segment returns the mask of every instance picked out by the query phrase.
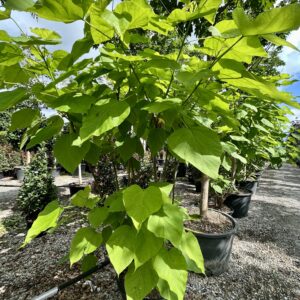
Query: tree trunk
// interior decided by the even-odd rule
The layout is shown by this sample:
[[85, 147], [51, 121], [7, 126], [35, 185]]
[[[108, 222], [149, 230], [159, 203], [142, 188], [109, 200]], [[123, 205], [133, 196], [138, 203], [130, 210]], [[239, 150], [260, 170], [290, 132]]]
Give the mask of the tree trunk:
[[79, 183], [81, 186], [82, 182], [82, 175], [81, 168], [81, 164], [79, 164], [78, 167], [78, 173]]
[[203, 174], [201, 178], [201, 196], [199, 206], [200, 211], [200, 215], [203, 219], [204, 218], [207, 216], [208, 208], [209, 187], [210, 178], [207, 175]]
[[28, 166], [30, 164], [31, 160], [31, 155], [30, 151], [26, 151], [26, 165]]
[[231, 179], [234, 180], [235, 180], [237, 169], [237, 163], [235, 158], [232, 158], [232, 167], [231, 172], [232, 170], [231, 175]]

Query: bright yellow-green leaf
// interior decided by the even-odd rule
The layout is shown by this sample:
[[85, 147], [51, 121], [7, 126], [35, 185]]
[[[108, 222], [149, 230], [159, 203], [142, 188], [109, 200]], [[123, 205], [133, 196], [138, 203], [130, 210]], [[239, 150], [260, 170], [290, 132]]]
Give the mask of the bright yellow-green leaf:
[[99, 44], [109, 40], [114, 36], [114, 32], [115, 32], [113, 25], [107, 20], [109, 16], [111, 16], [112, 12], [98, 7], [98, 5], [94, 4], [93, 4], [90, 9], [91, 29], [91, 34], [95, 44]]
[[134, 259], [135, 265], [135, 269], [139, 268], [142, 265], [156, 255], [160, 250], [163, 245], [164, 241], [164, 239], [160, 238], [157, 237], [144, 226], [143, 226], [137, 235], [136, 240], [135, 255]]
[[143, 265], [135, 270], [132, 264], [125, 276], [125, 287], [127, 300], [143, 300], [152, 290], [156, 285], [158, 281], [158, 277], [156, 273], [153, 269], [152, 265], [150, 262]]
[[69, 257], [70, 259], [70, 264], [72, 265], [80, 260], [85, 254], [89, 254], [93, 252], [101, 245], [102, 241], [102, 235], [94, 230], [94, 229], [90, 227], [85, 227], [87, 228], [80, 228], [76, 233], [72, 240], [71, 244]]
[[197, 238], [191, 232], [187, 232], [183, 232], [182, 240], [180, 245], [180, 249], [186, 260], [188, 267], [189, 270], [194, 272], [201, 273], [205, 273], [204, 262], [204, 261], [200, 247]]
[[286, 46], [291, 48], [295, 50], [300, 52], [300, 51], [296, 46], [289, 42], [281, 38], [274, 34], [266, 34], [268, 35], [263, 35], [263, 38], [274, 44], [278, 46]]
[[40, 233], [52, 228], [56, 227], [57, 225], [58, 220], [62, 213], [64, 209], [60, 206], [58, 201], [56, 200], [51, 202], [45, 207], [43, 211], [39, 213], [38, 217], [34, 222], [31, 227], [28, 231], [25, 240], [22, 245], [22, 247], [31, 242], [31, 240], [38, 236]]
[[153, 267], [160, 279], [164, 280], [168, 285], [169, 289], [179, 298], [176, 299], [183, 299], [185, 292], [188, 273], [186, 270], [187, 266], [185, 260], [183, 256], [179, 250], [175, 248], [173, 248], [169, 251], [163, 248], [160, 252], [155, 258], [153, 262]]
[[152, 232], [155, 236], [169, 240], [177, 248], [180, 244], [183, 232], [183, 221], [185, 214], [180, 208], [175, 205], [169, 204], [164, 204], [161, 210], [155, 214], [151, 215], [148, 220], [147, 225], [147, 229]]
[[262, 13], [254, 19], [250, 19], [245, 13], [242, 8], [238, 8], [234, 10], [233, 15], [234, 20], [237, 26], [241, 32], [244, 36], [261, 35], [276, 33], [287, 32], [298, 29], [300, 25], [300, 4], [294, 4], [286, 5], [282, 7], [273, 9]]
[[79, 207], [83, 207], [91, 209], [93, 209], [96, 205], [100, 198], [95, 195], [91, 194], [91, 187], [89, 186], [87, 186], [83, 189], [85, 190], [81, 190], [71, 197], [71, 201], [72, 205]]
[[222, 147], [221, 146], [218, 135], [212, 130], [204, 126], [200, 126], [190, 129], [186, 128], [178, 129], [169, 137], [167, 142], [169, 150], [176, 155], [182, 159], [188, 162], [205, 174], [212, 178], [217, 178], [219, 169], [221, 162]]
[[36, 13], [40, 17], [48, 20], [69, 23], [79, 20], [82, 20], [84, 16], [83, 8], [79, 5], [75, 4], [77, 2], [70, 0], [44, 0], [37, 2], [34, 6], [29, 9], [30, 11]]
[[151, 186], [144, 190], [137, 185], [132, 185], [123, 191], [123, 196], [124, 196], [123, 200], [126, 211], [129, 216], [137, 222], [140, 223], [144, 222], [149, 216], [159, 210], [163, 204], [161, 192], [159, 188]]
[[118, 275], [127, 267], [128, 267], [134, 258], [134, 253], [136, 237], [136, 232], [133, 228], [126, 225], [124, 225], [117, 228], [112, 234], [106, 244], [106, 248], [109, 256], [109, 258]]

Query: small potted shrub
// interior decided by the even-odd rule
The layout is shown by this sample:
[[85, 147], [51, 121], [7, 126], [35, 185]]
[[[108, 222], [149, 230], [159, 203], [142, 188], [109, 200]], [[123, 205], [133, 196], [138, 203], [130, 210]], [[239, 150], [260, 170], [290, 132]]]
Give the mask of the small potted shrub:
[[17, 201], [18, 207], [22, 212], [25, 217], [27, 223], [27, 227], [30, 228], [32, 224], [39, 214], [49, 202], [53, 201], [57, 196], [57, 192], [56, 188], [53, 183], [53, 179], [51, 175], [48, 170], [47, 160], [45, 148], [42, 145], [38, 150], [35, 156], [25, 172], [23, 183], [17, 197]]

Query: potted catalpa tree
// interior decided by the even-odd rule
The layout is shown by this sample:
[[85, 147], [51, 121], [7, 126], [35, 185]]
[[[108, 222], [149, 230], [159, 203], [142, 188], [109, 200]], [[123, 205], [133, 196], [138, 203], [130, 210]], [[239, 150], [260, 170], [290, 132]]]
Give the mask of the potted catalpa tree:
[[[242, 8], [235, 9], [230, 17], [225, 20], [215, 19], [217, 12], [225, 8], [221, 1], [183, 1], [178, 8], [167, 11], [162, 7], [154, 10], [148, 2], [143, 0], [124, 0], [112, 9], [107, 8], [110, 1], [69, 1], [42, 2], [27, 1], [17, 6], [11, 1], [7, 1], [6, 10], [1, 12], [1, 18], [10, 18], [10, 9], [18, 9], [52, 21], [70, 23], [80, 20], [84, 22], [84, 37], [75, 42], [70, 53], [63, 50], [51, 52], [45, 45], [60, 43], [60, 36], [49, 29], [31, 29], [32, 35], [22, 35], [22, 41], [7, 35], [6, 41], [15, 54], [14, 67], [2, 73], [1, 87], [11, 89], [1, 93], [2, 109], [6, 109], [25, 99], [32, 98], [57, 111], [57, 115], [48, 118], [42, 127], [39, 122], [29, 125], [24, 137], [28, 149], [56, 135], [55, 153], [58, 163], [72, 173], [82, 160], [94, 165], [107, 147], [116, 162], [125, 163], [129, 178], [134, 178], [141, 160], [146, 154], [141, 141], [146, 141], [152, 152], [152, 168], [153, 180], [146, 189], [134, 183], [121, 190], [116, 183], [117, 191], [111, 195], [97, 196], [87, 187], [72, 197], [71, 203], [74, 208], [81, 207], [86, 219], [85, 227], [79, 229], [72, 240], [69, 255], [71, 266], [81, 260], [84, 264], [97, 261], [93, 253], [103, 244], [106, 248], [108, 256], [118, 275], [124, 278], [125, 290], [128, 299], [142, 299], [155, 289], [166, 299], [183, 299], [189, 271], [205, 273], [204, 263], [197, 237], [206, 261], [207, 274], [216, 274], [226, 269], [230, 251], [214, 265], [209, 260], [207, 249], [208, 242], [202, 242], [200, 236], [206, 224], [225, 224], [218, 234], [211, 232], [205, 233], [205, 238], [212, 239], [219, 235], [229, 240], [227, 249], [230, 250], [235, 226], [234, 220], [226, 215], [208, 211], [209, 181], [218, 178], [224, 152], [221, 141], [228, 128], [237, 130], [239, 122], [232, 110], [231, 88], [264, 101], [300, 106], [292, 101], [291, 96], [278, 91], [273, 83], [251, 73], [247, 68], [254, 57], [268, 55], [261, 44], [260, 38], [279, 44], [287, 44], [275, 34], [300, 27], [299, 13], [300, 5], [294, 4], [262, 13], [255, 19], [250, 19]], [[183, 161], [192, 165], [202, 173], [202, 193], [199, 203], [200, 217], [194, 222], [185, 210], [170, 199], [172, 184], [158, 180], [155, 153], [164, 148], [175, 163]], [[29, 230], [23, 245], [27, 244], [41, 232], [57, 226], [66, 209], [57, 201], [52, 201], [44, 210]], [[201, 44], [191, 45], [188, 38], [194, 27], [193, 23], [200, 20], [206, 27]], [[99, 48], [98, 57], [79, 60], [94, 47]], [[60, 133], [64, 123], [63, 117], [69, 120], [70, 129], [69, 133]], [[4, 79], [12, 72], [17, 75], [9, 80]], [[42, 84], [35, 79], [41, 77], [48, 79]]]

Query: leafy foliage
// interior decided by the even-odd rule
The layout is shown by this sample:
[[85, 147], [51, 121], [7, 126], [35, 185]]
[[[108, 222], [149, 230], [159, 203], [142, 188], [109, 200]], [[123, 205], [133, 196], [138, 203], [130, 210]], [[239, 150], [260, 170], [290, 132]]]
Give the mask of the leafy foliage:
[[14, 150], [13, 150], [12, 146], [8, 145], [9, 144], [3, 145], [0, 144], [0, 172], [5, 172], [10, 171], [14, 169], [14, 167], [22, 165], [21, 164], [21, 157], [20, 153]]
[[[168, 299], [183, 299], [186, 285], [188, 270], [204, 272], [203, 259], [196, 239], [184, 230], [183, 222], [188, 216], [184, 210], [172, 203], [169, 197], [170, 189], [162, 185], [149, 184], [133, 185], [111, 194], [118, 185], [112, 177], [116, 164], [122, 163], [127, 170], [129, 182], [133, 183], [142, 161], [147, 155], [146, 141], [149, 147], [153, 164], [150, 180], [158, 181], [155, 156], [160, 149], [168, 149], [169, 162], [186, 161], [207, 177], [215, 179], [211, 186], [220, 191], [219, 180], [231, 176], [234, 181], [238, 170], [255, 168], [267, 161], [278, 164], [287, 156], [284, 138], [287, 106], [300, 107], [290, 94], [278, 90], [278, 86], [291, 80], [285, 75], [268, 76], [273, 67], [266, 64], [259, 70], [258, 63], [268, 61], [267, 45], [293, 46], [283, 41], [284, 34], [299, 27], [299, 3], [261, 12], [266, 8], [272, 8], [273, 1], [244, 2], [236, 9], [236, 1], [172, 1], [164, 8], [142, 0], [124, 0], [111, 9], [106, 8], [111, 1], [60, 1], [48, 0], [35, 2], [27, 0], [20, 5], [8, 0], [6, 7], [35, 13], [39, 17], [59, 22], [71, 23], [80, 20], [84, 22], [84, 37], [75, 42], [70, 53], [63, 50], [52, 51], [44, 45], [57, 44], [60, 39], [58, 34], [47, 29], [32, 29], [32, 36], [12, 37], [2, 32], [0, 87], [3, 89], [0, 108], [6, 109], [26, 99], [34, 99], [47, 106], [55, 109], [59, 114], [45, 120], [30, 118], [26, 120], [27, 128], [20, 146], [29, 148], [59, 135], [55, 147], [55, 154], [60, 163], [69, 170], [73, 170], [80, 161], [85, 160], [95, 167], [100, 157], [110, 153], [114, 166], [104, 159], [96, 169], [99, 186], [97, 192], [102, 199], [92, 194], [88, 188], [72, 197], [72, 205], [81, 208], [90, 226], [78, 230], [71, 244], [70, 259], [71, 264], [83, 259], [90, 265], [96, 261], [90, 256], [101, 244], [105, 245], [111, 261], [118, 274], [125, 271], [125, 286], [128, 299], [142, 299], [154, 288], [158, 289], [162, 296]], [[62, 209], [56, 204], [45, 209], [41, 216], [49, 219], [43, 228], [40, 218], [34, 223], [35, 235], [40, 225], [43, 230], [56, 226]], [[94, 44], [100, 50], [96, 58], [82, 59]], [[192, 43], [188, 38], [194, 29], [201, 43]], [[63, 118], [68, 120], [68, 130], [62, 136]], [[15, 126], [22, 126], [19, 112], [14, 121]], [[2, 12], [1, 18], [8, 18], [9, 14]], [[162, 177], [167, 177], [167, 163]], [[158, 47], [161, 40], [167, 48]]]
[[53, 179], [48, 169], [46, 153], [44, 146], [41, 146], [31, 163], [25, 171], [25, 176], [20, 190], [17, 197], [17, 203], [19, 208], [25, 216], [27, 220], [35, 220], [37, 216], [45, 207], [48, 203], [56, 199], [57, 195], [56, 193], [56, 189], [53, 183]]

